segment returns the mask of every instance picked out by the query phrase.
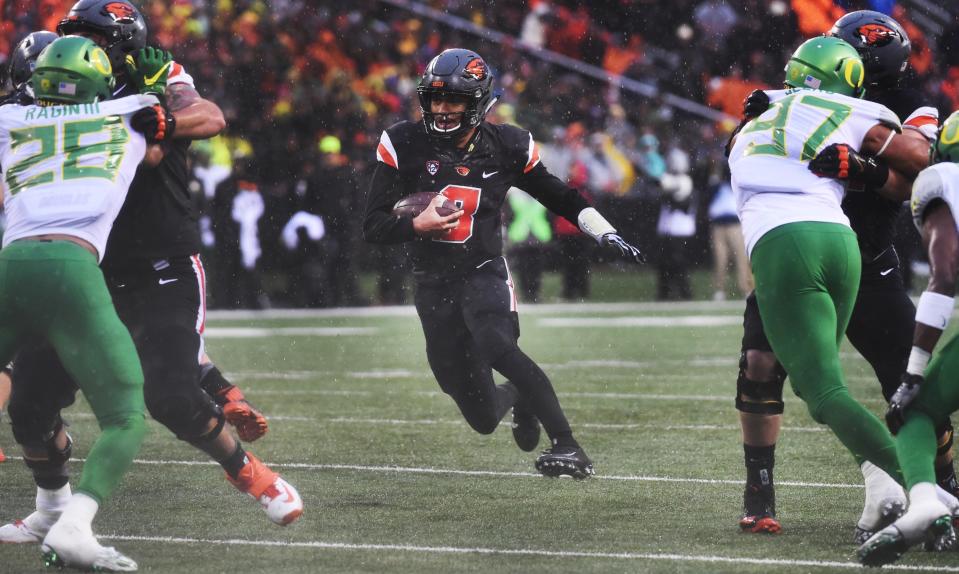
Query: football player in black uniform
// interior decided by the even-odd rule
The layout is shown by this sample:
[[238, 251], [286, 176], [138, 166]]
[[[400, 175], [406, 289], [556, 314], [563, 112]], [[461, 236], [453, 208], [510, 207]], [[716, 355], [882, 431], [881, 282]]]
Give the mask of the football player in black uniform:
[[[809, 166], [817, 175], [847, 180], [847, 193], [842, 205], [858, 237], [863, 262], [861, 284], [846, 336], [873, 368], [887, 400], [896, 392], [911, 349], [915, 309], [904, 286], [893, 241], [895, 223], [904, 201], [909, 200], [909, 189], [880, 192], [888, 172], [880, 158], [862, 157], [847, 145], [825, 147]], [[783, 408], [782, 393], [787, 374], [777, 360], [764, 332], [754, 292], [747, 297], [736, 401], [742, 428], [747, 475], [743, 516], [738, 524], [744, 531], [776, 533], [782, 528], [776, 517], [773, 475], [775, 447], [781, 425]], [[930, 145], [934, 141], [939, 118], [936, 108], [926, 105], [920, 91], [900, 85], [910, 52], [910, 42], [903, 28], [891, 17], [870, 10], [849, 13], [836, 22], [829, 35], [838, 36], [855, 47], [866, 65], [866, 99], [887, 106], [903, 119], [903, 133], [913, 138], [913, 172], [904, 175], [914, 178], [928, 163]], [[887, 475], [867, 462], [862, 468], [866, 484], [866, 504], [855, 533], [857, 545], [895, 518], [903, 509], [902, 490]], [[940, 484], [950, 492], [958, 491], [951, 457], [952, 429], [948, 423], [939, 429], [940, 445], [938, 473]], [[745, 100], [745, 121], [764, 112], [769, 101], [763, 92], [756, 90]]]
[[[224, 468], [229, 482], [258, 501], [272, 522], [286, 525], [302, 515], [302, 502], [295, 489], [250, 453], [228, 432], [222, 432], [228, 415], [243, 439], [254, 439], [266, 432], [265, 419], [247, 403], [238, 388], [228, 383], [204, 353], [202, 336], [205, 324], [205, 274], [198, 254], [200, 247], [197, 219], [188, 191], [187, 151], [192, 140], [212, 137], [224, 128], [223, 114], [215, 104], [199, 97], [187, 72], [168, 53], [146, 47], [146, 23], [136, 7], [127, 0], [79, 0], [57, 27], [60, 35], [80, 35], [92, 39], [107, 51], [117, 79], [116, 98], [158, 88], [150, 80], [165, 77], [166, 87], [159, 90], [165, 103], [142, 111], [130, 119], [154, 144], [147, 154], [162, 154], [162, 161], [154, 168], [141, 167], [137, 172], [126, 201], [114, 225], [101, 266], [118, 313], [134, 339], [144, 371], [144, 398], [151, 416], [183, 440], [208, 454]], [[56, 519], [69, 492], [67, 464], [72, 446], [59, 412], [74, 402], [76, 387], [49, 345], [40, 344], [24, 349], [15, 360], [9, 413], [17, 442], [22, 445], [37, 486], [37, 511], [22, 520], [0, 527], [0, 542], [32, 542], [40, 540]]]
[[[521, 188], [554, 212], [579, 225], [586, 234], [630, 259], [641, 260], [640, 252], [617, 235], [615, 230], [580, 194], [549, 173], [540, 162], [538, 147], [529, 132], [512, 126], [487, 124], [483, 119], [496, 100], [492, 93], [493, 77], [483, 58], [468, 49], [449, 49], [431, 60], [417, 89], [424, 123], [400, 122], [383, 132], [377, 151], [377, 164], [370, 184], [364, 228], [365, 240], [375, 243], [407, 243], [416, 281], [415, 304], [425, 334], [429, 364], [442, 390], [453, 398], [469, 425], [480, 434], [492, 433], [506, 413], [513, 407], [513, 434], [519, 447], [526, 452], [537, 448], [541, 422], [552, 443], [536, 460], [536, 469], [544, 475], [586, 478], [594, 473], [591, 461], [575, 439], [551, 383], [541, 368], [518, 347], [519, 328], [513, 282], [502, 252], [501, 209], [510, 187]], [[441, 193], [419, 216], [393, 215], [392, 208], [399, 199], [416, 192]], [[461, 209], [444, 217], [435, 208], [450, 199]], [[508, 382], [495, 386], [491, 368], [508, 378]]]
[[[11, 104], [28, 104], [33, 102], [32, 88], [29, 83], [36, 60], [42, 50], [59, 36], [51, 32], [43, 31], [37, 31], [29, 34], [20, 41], [12, 52], [9, 65], [3, 70], [10, 79], [13, 89], [7, 94], [0, 97], [0, 105]], [[10, 366], [3, 366], [0, 370], [0, 419], [10, 397], [11, 389]], [[4, 453], [0, 449], [0, 463], [6, 460]], [[5, 83], [0, 74], [0, 85]]]
[[[10, 55], [9, 65], [3, 69], [11, 83], [12, 91], [0, 97], [0, 105], [13, 104], [33, 104], [33, 97], [32, 88], [29, 83], [36, 61], [41, 51], [59, 37], [55, 33], [46, 31], [36, 31], [27, 35], [19, 42]], [[4, 367], [0, 373], [0, 411], [4, 407], [9, 397], [9, 368]], [[0, 78], [0, 86], [4, 83]]]

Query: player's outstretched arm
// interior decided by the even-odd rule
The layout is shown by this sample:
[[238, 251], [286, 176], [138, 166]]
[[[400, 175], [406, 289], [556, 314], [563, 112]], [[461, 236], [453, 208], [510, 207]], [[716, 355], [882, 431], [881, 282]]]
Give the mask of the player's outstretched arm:
[[932, 353], [948, 324], [953, 312], [957, 270], [959, 272], [959, 235], [953, 214], [945, 202], [937, 201], [925, 210], [921, 233], [929, 258], [931, 271], [928, 285], [920, 298], [916, 313], [916, 322], [912, 349], [901, 385], [891, 399], [885, 417], [890, 430], [895, 434], [904, 423], [905, 412], [918, 395], [924, 380], [924, 373]]
[[183, 83], [177, 83], [167, 87], [166, 92], [167, 106], [176, 120], [176, 130], [172, 137], [176, 139], [187, 139], [194, 140], [211, 138], [222, 132], [226, 125], [222, 110], [214, 103], [201, 97], [193, 87]]
[[538, 163], [516, 180], [515, 185], [528, 193], [551, 211], [577, 225], [581, 231], [594, 239], [601, 245], [613, 250], [623, 257], [638, 263], [645, 263], [645, 258], [638, 248], [630, 244], [617, 234], [617, 230], [576, 190], [568, 186], [548, 171], [542, 163]]
[[859, 151], [848, 144], [832, 144], [822, 149], [808, 165], [809, 170], [822, 177], [829, 177], [855, 184], [864, 184], [883, 196], [894, 201], [907, 201], [911, 195], [912, 183], [918, 173], [928, 165], [930, 142], [918, 131], [909, 129], [900, 135], [885, 125], [877, 124], [866, 135]]

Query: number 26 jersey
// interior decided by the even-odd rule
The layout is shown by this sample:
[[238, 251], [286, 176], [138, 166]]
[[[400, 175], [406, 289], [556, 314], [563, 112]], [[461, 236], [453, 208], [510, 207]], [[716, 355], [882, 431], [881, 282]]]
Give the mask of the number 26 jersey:
[[882, 105], [834, 93], [808, 89], [790, 89], [765, 92], [770, 96], [770, 107], [760, 116], [747, 123], [737, 137], [729, 158], [732, 182], [748, 252], [765, 233], [783, 224], [801, 221], [835, 222], [849, 226], [849, 220], [842, 211], [841, 204], [845, 191], [842, 183], [834, 179], [818, 177], [808, 170], [808, 163], [824, 148], [834, 143], [845, 143], [858, 150], [870, 128], [880, 123], [901, 132], [900, 120], [892, 111]]
[[[422, 123], [399, 122], [384, 131], [377, 147], [377, 163], [370, 185], [364, 229], [366, 240], [376, 243], [407, 243], [416, 278], [420, 281], [441, 280], [459, 276], [502, 254], [502, 207], [509, 189], [514, 186], [524, 190], [552, 211], [576, 224], [579, 212], [590, 205], [581, 195], [551, 174], [540, 162], [539, 149], [529, 132], [513, 126], [481, 123], [476, 134], [464, 150], [436, 144], [427, 134]], [[391, 208], [400, 198], [418, 192], [440, 192], [464, 210], [455, 228], [439, 237], [421, 239], [413, 231], [412, 218], [392, 215]]]
[[86, 240], [96, 248], [102, 261], [112, 224], [126, 197], [130, 184], [146, 150], [146, 140], [129, 126], [129, 120], [134, 112], [159, 102], [152, 96], [138, 95], [104, 102], [42, 106], [7, 105], [0, 107], [0, 164], [7, 226], [3, 238], [3, 246], [23, 237], [45, 234], [66, 234]]

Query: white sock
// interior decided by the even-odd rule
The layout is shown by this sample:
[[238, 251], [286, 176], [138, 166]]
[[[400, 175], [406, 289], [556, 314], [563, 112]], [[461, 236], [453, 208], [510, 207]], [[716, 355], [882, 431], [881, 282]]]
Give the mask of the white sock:
[[38, 487], [36, 497], [36, 509], [41, 512], [48, 513], [55, 513], [59, 515], [67, 505], [72, 495], [71, 488], [69, 482], [59, 489], [53, 490], [45, 489]]
[[877, 528], [881, 518], [880, 511], [883, 502], [892, 499], [899, 499], [905, 504], [906, 494], [903, 488], [889, 475], [876, 465], [866, 461], [861, 466], [861, 471], [864, 478], [866, 498], [863, 511], [857, 526], [865, 530], [873, 530]]
[[959, 511], [959, 499], [958, 499], [950, 493], [937, 484], [935, 487], [938, 500], [946, 506], [953, 514], [957, 514]]
[[70, 499], [63, 511], [59, 521], [66, 523], [72, 523], [92, 530], [92, 522], [98, 510], [99, 505], [98, 502], [88, 495], [81, 493], [74, 493]]
[[922, 539], [932, 522], [942, 516], [949, 514], [949, 509], [938, 499], [935, 483], [918, 483], [909, 490], [910, 505], [906, 514], [896, 521], [895, 525], [910, 544], [916, 543]]

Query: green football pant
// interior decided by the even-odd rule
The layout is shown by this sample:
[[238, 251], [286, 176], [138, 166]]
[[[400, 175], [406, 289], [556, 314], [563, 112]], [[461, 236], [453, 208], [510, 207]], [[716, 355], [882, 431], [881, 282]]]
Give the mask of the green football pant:
[[7, 364], [27, 338], [45, 339], [53, 346], [67, 371], [80, 387], [95, 414], [102, 432], [89, 452], [77, 489], [101, 502], [114, 490], [138, 451], [146, 432], [143, 393], [143, 376], [138, 356], [129, 332], [119, 320], [95, 257], [78, 245], [65, 241], [16, 241], [0, 251], [0, 364]]
[[753, 249], [751, 263], [755, 279], [757, 300], [765, 331], [775, 354], [788, 373], [794, 392], [805, 401], [813, 419], [828, 426], [859, 461], [868, 460], [902, 482], [894, 442], [886, 427], [871, 413], [851, 397], [845, 384], [839, 358], [839, 348], [855, 303], [861, 272], [861, 260], [855, 232], [844, 225], [820, 222], [798, 222], [777, 227], [763, 236]]
[[935, 428], [959, 408], [959, 337], [954, 336], [933, 358], [926, 370], [926, 379], [921, 388], [919, 395], [906, 412], [906, 421], [896, 437], [897, 449], [907, 488], [922, 482], [936, 483], [934, 465], [937, 449], [937, 439]]

